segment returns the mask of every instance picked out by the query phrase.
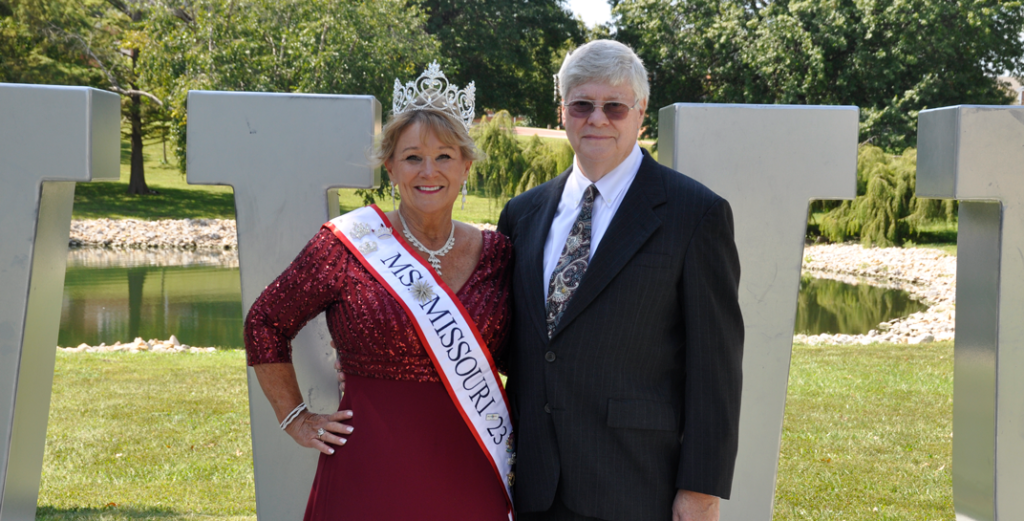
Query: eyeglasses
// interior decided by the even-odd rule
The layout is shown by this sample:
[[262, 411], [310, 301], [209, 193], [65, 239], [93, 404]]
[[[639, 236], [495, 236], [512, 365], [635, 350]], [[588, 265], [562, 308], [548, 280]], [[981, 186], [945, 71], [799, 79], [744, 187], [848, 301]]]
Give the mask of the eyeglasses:
[[568, 115], [577, 118], [587, 118], [594, 112], [595, 108], [601, 108], [606, 118], [610, 120], [622, 120], [628, 115], [629, 111], [636, 107], [640, 100], [635, 102], [632, 106], [628, 106], [624, 103], [620, 102], [607, 102], [602, 104], [598, 104], [589, 100], [576, 100], [571, 102], [562, 104], [568, 109]]

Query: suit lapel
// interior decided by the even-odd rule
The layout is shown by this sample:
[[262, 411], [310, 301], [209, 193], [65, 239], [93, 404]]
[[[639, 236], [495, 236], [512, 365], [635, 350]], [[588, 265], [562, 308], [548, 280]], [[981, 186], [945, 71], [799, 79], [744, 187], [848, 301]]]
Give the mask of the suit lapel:
[[[644, 156], [639, 170], [603, 237], [579, 286], [570, 301], [554, 333], [555, 336], [566, 327], [592, 302], [627, 263], [661, 224], [653, 208], [665, 202], [664, 181], [655, 161], [644, 151]], [[548, 220], [548, 228], [553, 217], [553, 213]]]
[[521, 230], [523, 240], [518, 241], [516, 254], [520, 262], [526, 263], [522, 272], [525, 280], [523, 282], [527, 308], [531, 319], [540, 334], [545, 340], [548, 339], [546, 321], [546, 303], [544, 297], [544, 246], [567, 180], [571, 167], [546, 186], [546, 193], [539, 194], [533, 209], [517, 223], [517, 228]]

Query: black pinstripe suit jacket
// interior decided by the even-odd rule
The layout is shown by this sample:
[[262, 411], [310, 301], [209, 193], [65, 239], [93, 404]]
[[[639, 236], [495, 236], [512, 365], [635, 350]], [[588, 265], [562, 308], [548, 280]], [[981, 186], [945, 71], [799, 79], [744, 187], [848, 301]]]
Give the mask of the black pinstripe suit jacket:
[[501, 214], [498, 229], [512, 239], [516, 257], [513, 282], [514, 315], [510, 350], [508, 391], [517, 423], [518, 457], [515, 486], [515, 506], [523, 513], [549, 509], [561, 479], [565, 504], [579, 514], [611, 520], [669, 520], [676, 490], [680, 488], [729, 498], [737, 446], [740, 401], [743, 324], [737, 297], [740, 268], [734, 241], [731, 208], [726, 201], [696, 181], [657, 163], [645, 152], [639, 171], [593, 256], [591, 264], [550, 341], [546, 335], [543, 269], [544, 244], [569, 172], [511, 200]]

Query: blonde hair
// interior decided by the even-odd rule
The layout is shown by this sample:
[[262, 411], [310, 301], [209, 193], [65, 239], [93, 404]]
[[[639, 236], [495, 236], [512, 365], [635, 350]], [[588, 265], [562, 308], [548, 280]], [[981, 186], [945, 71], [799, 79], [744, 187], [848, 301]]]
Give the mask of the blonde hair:
[[447, 112], [430, 108], [411, 110], [392, 116], [382, 131], [380, 139], [375, 146], [371, 157], [374, 167], [378, 167], [393, 156], [399, 138], [406, 129], [417, 123], [421, 123], [421, 131], [430, 131], [444, 144], [459, 148], [463, 159], [474, 161], [480, 159], [475, 144], [462, 121]]

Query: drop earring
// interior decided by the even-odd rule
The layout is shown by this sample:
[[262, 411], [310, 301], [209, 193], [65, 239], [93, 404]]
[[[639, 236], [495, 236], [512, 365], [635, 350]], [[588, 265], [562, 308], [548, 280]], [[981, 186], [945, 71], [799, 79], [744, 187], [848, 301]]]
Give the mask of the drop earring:
[[462, 210], [465, 210], [466, 197], [468, 193], [468, 178], [464, 183], [461, 193], [462, 195]]
[[393, 210], [396, 210], [395, 189], [395, 186], [392, 180], [391, 183], [391, 196], [393, 204]]

